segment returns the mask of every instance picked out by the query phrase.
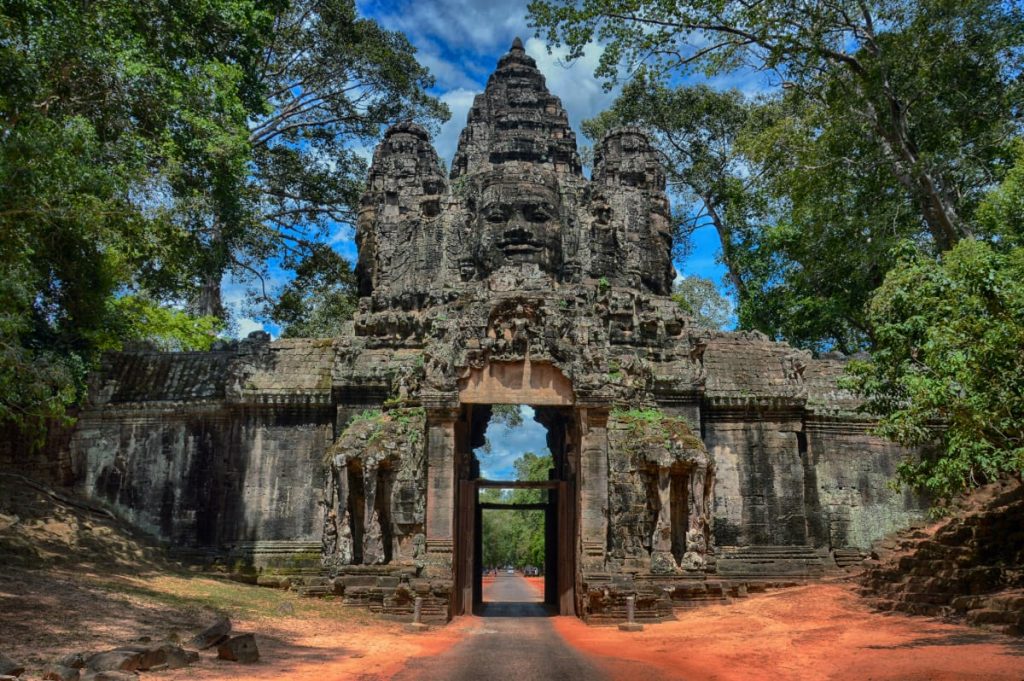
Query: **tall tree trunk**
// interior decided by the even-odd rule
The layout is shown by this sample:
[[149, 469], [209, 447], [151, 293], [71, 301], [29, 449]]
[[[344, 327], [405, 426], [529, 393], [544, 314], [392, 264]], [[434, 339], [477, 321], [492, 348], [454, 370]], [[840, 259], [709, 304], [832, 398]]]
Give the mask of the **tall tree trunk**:
[[221, 282], [223, 271], [206, 272], [202, 278], [200, 289], [193, 303], [194, 313], [201, 316], [212, 316], [222, 319], [227, 319], [227, 311], [223, 304]]
[[703, 196], [701, 198], [704, 203], [710, 218], [721, 241], [723, 253], [723, 261], [727, 269], [727, 277], [737, 293], [738, 298], [742, 301], [746, 299], [747, 291], [734, 260], [735, 250], [732, 241], [732, 235], [731, 230], [721, 217], [714, 202], [709, 197]]

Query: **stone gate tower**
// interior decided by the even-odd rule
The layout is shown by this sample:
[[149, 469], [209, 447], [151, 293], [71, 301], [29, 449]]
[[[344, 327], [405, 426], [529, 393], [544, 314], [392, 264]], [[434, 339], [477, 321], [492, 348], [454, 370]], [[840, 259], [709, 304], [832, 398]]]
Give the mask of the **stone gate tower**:
[[108, 501], [140, 526], [206, 560], [240, 560], [249, 575], [263, 583], [340, 594], [346, 601], [390, 614], [408, 614], [418, 594], [435, 620], [468, 612], [479, 599], [479, 488], [504, 484], [480, 479], [476, 456], [494, 404], [531, 404], [547, 432], [554, 463], [546, 489], [547, 600], [562, 611], [593, 619], [621, 617], [625, 596], [636, 595], [642, 617], [663, 617], [680, 601], [717, 599], [753, 587], [804, 580], [857, 555], [871, 540], [919, 516], [919, 502], [885, 486], [904, 450], [868, 434], [872, 421], [856, 413], [857, 401], [835, 385], [843, 361], [816, 358], [758, 334], [700, 329], [668, 296], [674, 276], [664, 172], [647, 136], [636, 128], [618, 129], [596, 144], [592, 179], [585, 179], [567, 115], [517, 38], [474, 103], [447, 175], [424, 129], [408, 122], [389, 128], [374, 155], [357, 227], [360, 308], [347, 332], [335, 339], [274, 341], [260, 334], [206, 353], [121, 353], [107, 358], [75, 437], [73, 454], [84, 491]]

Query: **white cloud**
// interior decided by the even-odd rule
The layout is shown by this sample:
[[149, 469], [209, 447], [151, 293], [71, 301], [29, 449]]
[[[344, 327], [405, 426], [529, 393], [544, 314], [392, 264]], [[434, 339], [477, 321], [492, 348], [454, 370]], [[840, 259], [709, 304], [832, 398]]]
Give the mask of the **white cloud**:
[[445, 163], [447, 168], [450, 168], [457, 146], [460, 133], [466, 124], [466, 119], [475, 97], [480, 91], [459, 88], [445, 93], [441, 96], [441, 100], [451, 108], [452, 117], [441, 128], [440, 133], [434, 141], [434, 145], [440, 157]]
[[546, 43], [536, 38], [529, 38], [524, 46], [528, 54], [536, 60], [539, 69], [546, 79], [549, 91], [560, 98], [568, 114], [571, 126], [581, 137], [580, 124], [583, 120], [593, 117], [610, 106], [619, 92], [617, 87], [609, 92], [604, 91], [600, 82], [593, 75], [604, 48], [596, 43], [588, 44], [583, 57], [571, 63], [566, 62], [567, 49], [563, 47], [548, 52]]
[[526, 3], [496, 2], [492, 0], [435, 0], [428, 2], [413, 0], [403, 0], [390, 5], [387, 9], [368, 6], [363, 10], [375, 16], [388, 28], [404, 32], [417, 47], [421, 47], [431, 40], [435, 40], [451, 48], [461, 48], [489, 54], [500, 44], [500, 49], [506, 49], [516, 35], [524, 36], [530, 33], [526, 20]]
[[479, 84], [466, 70], [465, 64], [455, 64], [441, 56], [438, 50], [420, 47], [416, 56], [418, 62], [423, 66], [429, 69], [439, 87], [449, 90], [454, 89], [472, 89], [477, 88]]
[[237, 333], [239, 338], [244, 338], [254, 331], [264, 331], [264, 326], [262, 323], [250, 318], [241, 318], [235, 320], [235, 325], [237, 328]]

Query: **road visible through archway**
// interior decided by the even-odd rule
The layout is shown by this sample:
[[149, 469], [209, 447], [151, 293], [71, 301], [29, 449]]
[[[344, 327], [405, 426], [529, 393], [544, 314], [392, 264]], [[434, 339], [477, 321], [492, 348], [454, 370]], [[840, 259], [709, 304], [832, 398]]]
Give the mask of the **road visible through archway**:
[[413, 660], [397, 678], [406, 681], [429, 679], [444, 679], [452, 681], [480, 681], [503, 679], [522, 681], [561, 679], [582, 679], [597, 681], [609, 678], [604, 671], [567, 643], [554, 627], [552, 612], [543, 604], [540, 592], [519, 574], [502, 573], [485, 581], [483, 594], [484, 604], [480, 616], [482, 625], [468, 632], [468, 637], [441, 655]]

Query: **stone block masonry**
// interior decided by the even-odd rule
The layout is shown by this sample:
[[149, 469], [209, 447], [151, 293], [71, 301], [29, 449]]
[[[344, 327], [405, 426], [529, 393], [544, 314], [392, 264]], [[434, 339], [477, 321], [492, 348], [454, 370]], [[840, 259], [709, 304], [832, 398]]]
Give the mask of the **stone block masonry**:
[[685, 604], [726, 601], [754, 589], [811, 579], [921, 515], [922, 500], [891, 492], [886, 485], [900, 457], [915, 455], [869, 434], [872, 422], [835, 382], [844, 365], [840, 358], [817, 358], [755, 333], [700, 329], [669, 297], [672, 281], [670, 209], [657, 152], [641, 129], [613, 130], [595, 146], [592, 179], [584, 177], [568, 115], [517, 40], [473, 103], [450, 173], [445, 173], [425, 129], [407, 121], [389, 128], [374, 153], [357, 224], [359, 309], [339, 338], [271, 340], [261, 332], [204, 353], [128, 352], [110, 355], [92, 379], [89, 402], [63, 450], [62, 469], [85, 493], [108, 503], [136, 525], [199, 559], [223, 561], [258, 583], [324, 595], [392, 617], [411, 619], [417, 596], [426, 622], [472, 611], [480, 573], [476, 492], [481, 483], [476, 456], [493, 404], [531, 404], [547, 429], [554, 462], [546, 488], [547, 599], [561, 611], [594, 620], [621, 619], [632, 597], [638, 622], [658, 620]]

